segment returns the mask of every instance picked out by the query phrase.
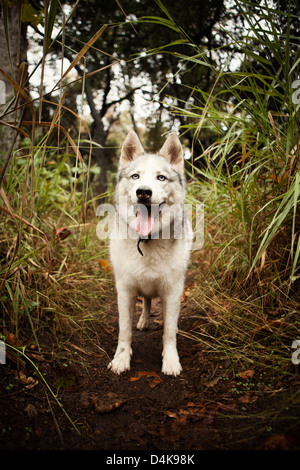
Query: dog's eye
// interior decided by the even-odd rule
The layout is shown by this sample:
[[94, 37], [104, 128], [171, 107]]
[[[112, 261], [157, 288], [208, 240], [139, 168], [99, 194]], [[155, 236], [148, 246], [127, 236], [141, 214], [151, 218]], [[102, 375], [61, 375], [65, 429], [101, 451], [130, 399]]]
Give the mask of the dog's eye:
[[164, 175], [158, 175], [157, 178], [159, 181], [163, 181], [167, 179], [166, 178]]
[[139, 177], [139, 175], [138, 174], [134, 174], [130, 177], [133, 179], [138, 179]]

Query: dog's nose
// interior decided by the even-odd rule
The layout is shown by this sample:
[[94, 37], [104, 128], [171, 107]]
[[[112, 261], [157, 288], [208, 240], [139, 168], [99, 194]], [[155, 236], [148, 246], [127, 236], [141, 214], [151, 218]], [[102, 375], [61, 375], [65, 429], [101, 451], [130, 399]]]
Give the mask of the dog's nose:
[[141, 187], [136, 190], [136, 194], [139, 200], [149, 200], [151, 198], [152, 194], [152, 190], [148, 188], [144, 187]]

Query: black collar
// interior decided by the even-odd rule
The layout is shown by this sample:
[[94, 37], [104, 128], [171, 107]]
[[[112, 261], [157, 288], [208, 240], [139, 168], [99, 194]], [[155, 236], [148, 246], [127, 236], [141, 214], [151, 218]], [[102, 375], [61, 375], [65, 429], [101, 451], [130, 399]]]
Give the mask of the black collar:
[[138, 240], [137, 245], [137, 249], [140, 255], [143, 256], [143, 252], [141, 250], [140, 246], [139, 246], [141, 242], [149, 242], [151, 239], [151, 234], [146, 238], [141, 238], [141, 236]]

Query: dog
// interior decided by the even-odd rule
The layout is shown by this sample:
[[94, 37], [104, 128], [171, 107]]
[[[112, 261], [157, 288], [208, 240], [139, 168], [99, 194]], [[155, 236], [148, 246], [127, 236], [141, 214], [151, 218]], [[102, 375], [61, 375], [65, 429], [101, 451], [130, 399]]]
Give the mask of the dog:
[[186, 271], [189, 261], [192, 239], [191, 225], [184, 212], [185, 192], [184, 162], [182, 146], [176, 133], [170, 133], [160, 151], [154, 155], [146, 153], [135, 131], [130, 131], [123, 144], [119, 164], [119, 170], [115, 196], [115, 205], [116, 213], [114, 225], [110, 238], [110, 257], [115, 277], [117, 293], [119, 317], [119, 332], [117, 348], [113, 359], [108, 366], [112, 371], [118, 374], [130, 369], [133, 315], [137, 296], [143, 296], [143, 309], [136, 328], [142, 330], [149, 326], [151, 298], [160, 297], [162, 302], [164, 329], [163, 334], [162, 373], [169, 375], [178, 376], [182, 370], [176, 345], [177, 326]]

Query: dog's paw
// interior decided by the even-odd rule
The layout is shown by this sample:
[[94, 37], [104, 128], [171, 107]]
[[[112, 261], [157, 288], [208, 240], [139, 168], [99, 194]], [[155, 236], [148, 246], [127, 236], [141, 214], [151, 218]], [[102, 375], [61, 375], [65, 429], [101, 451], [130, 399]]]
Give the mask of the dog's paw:
[[120, 374], [126, 370], [130, 370], [130, 361], [131, 351], [124, 351], [115, 354], [114, 358], [109, 364], [107, 369], [111, 369], [113, 373]]
[[130, 358], [129, 358], [118, 357], [114, 359], [109, 363], [108, 368], [113, 372], [117, 374], [121, 374], [123, 372], [127, 370], [130, 370]]
[[141, 315], [137, 324], [137, 329], [140, 330], [144, 330], [148, 328], [150, 323], [149, 318], [147, 317], [143, 317], [143, 315]]
[[163, 359], [162, 369], [162, 373], [169, 375], [178, 376], [182, 370], [178, 355], [166, 355]]

